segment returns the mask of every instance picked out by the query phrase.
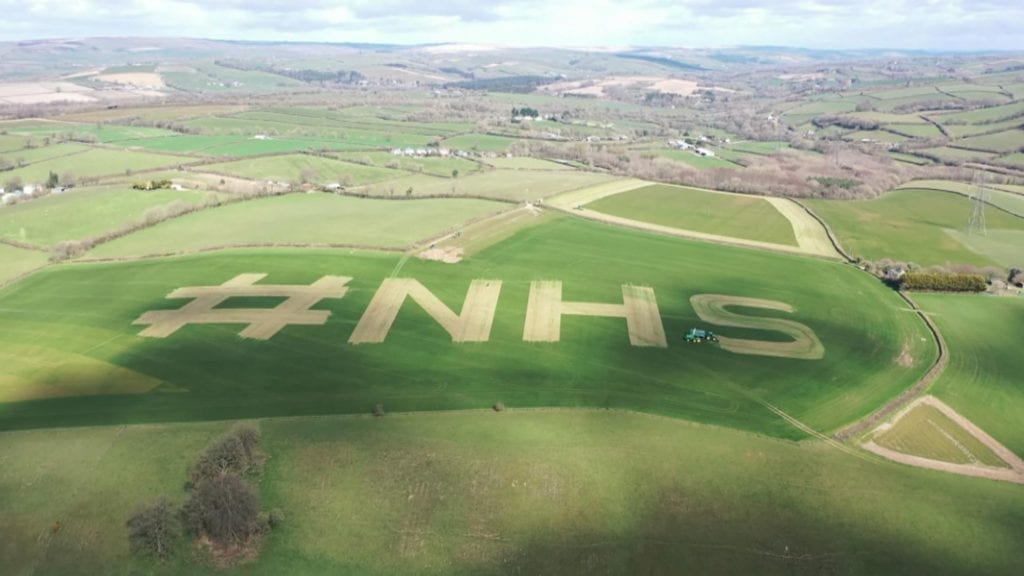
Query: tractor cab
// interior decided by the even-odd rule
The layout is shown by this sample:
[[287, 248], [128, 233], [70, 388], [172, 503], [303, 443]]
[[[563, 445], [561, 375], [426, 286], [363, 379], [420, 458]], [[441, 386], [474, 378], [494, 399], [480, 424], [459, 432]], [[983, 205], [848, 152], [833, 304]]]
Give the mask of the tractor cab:
[[718, 340], [717, 336], [712, 331], [696, 328], [692, 328], [685, 334], [685, 341], [692, 343], [717, 342]]

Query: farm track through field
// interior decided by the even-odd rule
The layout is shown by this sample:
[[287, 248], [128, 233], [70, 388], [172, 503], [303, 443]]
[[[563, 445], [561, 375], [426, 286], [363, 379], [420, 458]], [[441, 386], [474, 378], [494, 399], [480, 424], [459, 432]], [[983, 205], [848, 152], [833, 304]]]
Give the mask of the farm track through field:
[[[948, 472], [963, 475], [1015, 483], [1024, 485], [1024, 461], [969, 420], [944, 403], [932, 396], [923, 396], [908, 404], [894, 417], [896, 422], [914, 408], [920, 405], [932, 406], [965, 430], [1007, 464], [1010, 468], [1006, 469], [978, 464], [960, 464], [941, 461], [896, 451], [879, 445], [870, 439], [862, 444], [863, 448], [893, 461], [913, 466]], [[875, 430], [881, 432], [884, 424]]]

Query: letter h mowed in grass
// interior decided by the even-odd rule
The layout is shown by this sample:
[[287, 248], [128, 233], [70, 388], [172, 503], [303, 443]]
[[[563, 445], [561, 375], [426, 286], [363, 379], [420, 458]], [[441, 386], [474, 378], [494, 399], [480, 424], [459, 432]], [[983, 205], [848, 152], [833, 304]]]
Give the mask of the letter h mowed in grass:
[[[310, 285], [256, 285], [267, 274], [242, 274], [218, 286], [183, 287], [171, 292], [167, 298], [193, 298], [192, 302], [178, 309], [150, 311], [141, 315], [133, 324], [149, 326], [139, 334], [145, 337], [166, 338], [188, 324], [247, 324], [240, 333], [242, 337], [263, 340], [270, 339], [287, 325], [324, 325], [331, 311], [310, 309], [323, 298], [344, 298], [351, 276], [325, 276]], [[458, 315], [416, 279], [388, 278], [381, 283], [348, 340], [353, 345], [380, 343], [385, 341], [405, 301], [410, 298], [447, 332], [454, 343], [489, 341], [502, 285], [501, 280], [475, 280], [470, 283], [461, 311]], [[624, 318], [631, 346], [665, 348], [668, 344], [653, 287], [622, 285], [622, 304], [563, 301], [561, 281], [533, 281], [531, 285], [523, 334], [523, 341], [545, 343], [561, 341], [561, 316], [569, 315]], [[702, 320], [717, 325], [783, 332], [793, 338], [793, 343], [764, 342], [721, 337], [722, 348], [735, 353], [813, 359], [824, 357], [824, 347], [809, 327], [790, 320], [744, 316], [724, 309], [728, 304], [793, 312], [793, 308], [780, 302], [714, 295], [697, 295], [690, 299]], [[284, 301], [272, 308], [215, 308], [230, 297], [285, 297]]]

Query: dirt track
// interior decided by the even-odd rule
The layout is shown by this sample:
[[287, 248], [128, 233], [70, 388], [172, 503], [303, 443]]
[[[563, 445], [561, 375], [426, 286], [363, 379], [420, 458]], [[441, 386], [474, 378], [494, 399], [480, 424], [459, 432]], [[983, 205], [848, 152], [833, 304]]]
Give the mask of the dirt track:
[[878, 445], [870, 440], [861, 445], [867, 450], [891, 460], [909, 465], [970, 476], [1024, 484], [1024, 461], [969, 420], [944, 403], [932, 396], [924, 396], [911, 403], [902, 410], [889, 422], [884, 423], [874, 430], [874, 434], [886, 430], [914, 408], [921, 404], [927, 404], [937, 409], [967, 431], [1009, 465], [1009, 469], [992, 467], [979, 464], [956, 464], [898, 452]]

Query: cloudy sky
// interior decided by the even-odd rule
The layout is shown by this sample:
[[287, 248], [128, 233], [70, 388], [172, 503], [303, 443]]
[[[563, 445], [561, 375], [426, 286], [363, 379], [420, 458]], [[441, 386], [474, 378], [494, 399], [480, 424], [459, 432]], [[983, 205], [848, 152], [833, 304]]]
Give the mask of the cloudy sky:
[[402, 43], [462, 42], [528, 46], [607, 46], [648, 45], [706, 47], [746, 44], [797, 46], [819, 48], [888, 48], [973, 50], [1024, 50], [1024, 0], [481, 0], [0, 0], [0, 40], [90, 36], [179, 36], [231, 39]]

